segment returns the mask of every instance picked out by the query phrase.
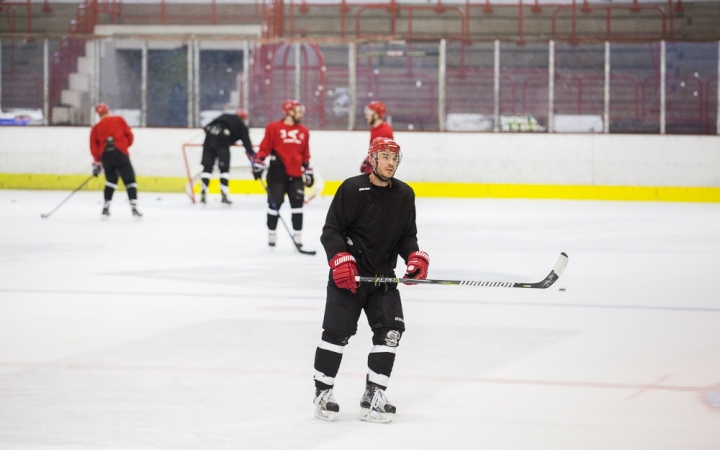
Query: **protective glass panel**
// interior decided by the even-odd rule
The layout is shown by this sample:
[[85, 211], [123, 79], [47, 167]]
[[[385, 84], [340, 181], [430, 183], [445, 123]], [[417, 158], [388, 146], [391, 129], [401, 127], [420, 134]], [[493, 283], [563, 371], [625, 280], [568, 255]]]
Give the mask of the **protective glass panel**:
[[450, 42], [447, 45], [446, 68], [446, 130], [451, 131], [492, 131], [494, 116], [494, 43]]
[[91, 105], [91, 94], [94, 65], [93, 64], [93, 41], [62, 39], [51, 44], [49, 99], [50, 105], [50, 123], [54, 125], [90, 125], [94, 117], [93, 105]]
[[100, 91], [99, 100], [109, 105], [112, 114], [124, 117], [130, 127], [141, 126], [141, 102], [142, 52], [143, 41], [126, 39], [124, 40], [107, 40], [102, 42], [100, 68]]
[[660, 107], [659, 73], [660, 63], [660, 42], [638, 44], [611, 44], [610, 59], [610, 130], [614, 133], [659, 133]]
[[554, 128], [555, 132], [603, 132], [604, 96], [604, 72], [605, 50], [604, 44], [586, 44], [578, 45], [561, 42], [556, 42], [555, 47]]
[[549, 47], [547, 43], [522, 44], [510, 43], [502, 43], [500, 56], [501, 66], [501, 78], [500, 82], [501, 100], [500, 108], [501, 120], [500, 131], [543, 131], [547, 129], [548, 107], [548, 69]]
[[243, 54], [241, 42], [218, 42], [204, 41], [200, 44], [199, 71], [199, 102], [200, 126], [205, 125], [224, 112], [233, 112], [242, 107], [242, 90]]
[[43, 125], [43, 82], [44, 40], [40, 39], [25, 41], [17, 39], [2, 39], [2, 90], [0, 124], [9, 125]]
[[325, 129], [344, 130], [348, 128], [348, 120], [350, 101], [348, 70], [348, 45], [320, 45], [319, 48], [323, 63], [319, 68], [303, 73], [303, 80], [308, 99], [312, 98], [314, 102], [308, 102], [308, 106], [313, 106], [315, 102], [319, 102], [318, 109], [319, 118], [308, 116], [308, 122], [317, 120], [318, 128]]
[[697, 43], [687, 42], [673, 42], [666, 45], [667, 80], [666, 108], [666, 132], [680, 134], [704, 134], [715, 133], [716, 125], [717, 104], [718, 42]]
[[147, 105], [147, 125], [161, 127], [184, 127], [188, 125], [188, 47], [185, 43], [166, 41], [150, 41], [148, 53]]
[[404, 130], [438, 130], [437, 103], [438, 59], [439, 51], [438, 43], [391, 43], [366, 43], [357, 45], [357, 95], [356, 126], [360, 130], [368, 126], [362, 110], [372, 100], [383, 102], [387, 109], [386, 121], [397, 131]]
[[[278, 43], [276, 44], [260, 44], [256, 45], [253, 52], [250, 76], [250, 116], [253, 124], [265, 124], [283, 118], [282, 103], [288, 99], [296, 98], [295, 85], [295, 66], [294, 45], [290, 43]], [[312, 53], [313, 49], [307, 44], [303, 44], [301, 53]], [[313, 115], [312, 111], [307, 115]]]

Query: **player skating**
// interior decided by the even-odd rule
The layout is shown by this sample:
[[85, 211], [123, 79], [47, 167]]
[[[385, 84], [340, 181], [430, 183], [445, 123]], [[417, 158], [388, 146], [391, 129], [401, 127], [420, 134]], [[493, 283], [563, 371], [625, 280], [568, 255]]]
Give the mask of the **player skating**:
[[285, 114], [285, 119], [270, 123], [266, 128], [264, 138], [256, 155], [253, 160], [253, 171], [256, 179], [260, 178], [266, 167], [264, 161], [269, 155], [271, 163], [267, 173], [268, 201], [267, 224], [269, 232], [268, 244], [272, 247], [276, 246], [276, 233], [279, 210], [287, 193], [291, 209], [292, 217], [293, 236], [296, 244], [302, 246], [304, 187], [312, 187], [314, 183], [313, 169], [310, 167], [309, 130], [300, 123], [305, 109], [298, 101], [288, 100], [283, 103], [282, 109]]
[[[378, 137], [383, 137], [393, 139], [393, 131], [391, 127], [384, 119], [387, 111], [385, 106], [382, 102], [376, 101], [372, 101], [366, 106], [364, 111], [365, 117], [370, 128], [370, 144]], [[372, 167], [368, 158], [366, 158], [361, 165], [360, 172], [368, 174], [372, 172]]]
[[333, 396], [334, 380], [338, 372], [344, 348], [351, 336], [355, 335], [359, 318], [363, 309], [373, 332], [373, 347], [368, 357], [368, 372], [365, 391], [361, 399], [360, 420], [385, 423], [392, 421], [396, 409], [389, 401], [385, 393], [394, 363], [396, 351], [405, 327], [400, 295], [396, 284], [356, 284], [355, 275], [368, 276], [385, 274], [393, 278], [398, 255], [408, 263], [405, 278], [426, 279], [430, 257], [418, 248], [414, 192], [406, 183], [393, 178], [401, 159], [400, 147], [393, 140], [386, 138], [375, 138], [367, 152], [373, 172], [346, 179], [339, 188], [330, 206], [321, 239], [327, 255], [331, 272], [328, 283], [322, 338], [315, 355], [315, 416], [331, 422], [340, 409]]
[[248, 117], [246, 110], [241, 109], [235, 114], [222, 114], [204, 127], [206, 135], [203, 145], [202, 164], [203, 165], [201, 203], [206, 204], [206, 197], [208, 190], [209, 182], [216, 159], [220, 174], [220, 185], [222, 197], [221, 203], [229, 205], [233, 203], [228, 199], [229, 194], [230, 146], [241, 139], [247, 155], [252, 158], [255, 154], [249, 136], [249, 131], [246, 124]]
[[121, 116], [110, 116], [108, 104], [100, 103], [94, 109], [101, 119], [91, 130], [90, 141], [91, 153], [93, 157], [93, 175], [97, 177], [104, 168], [106, 181], [104, 192], [104, 205], [101, 218], [106, 219], [110, 216], [109, 210], [112, 198], [118, 182], [119, 176], [123, 180], [131, 206], [133, 216], [138, 219], [143, 215], [137, 210], [137, 185], [134, 170], [129, 158], [129, 148], [132, 144], [134, 137], [130, 128]]

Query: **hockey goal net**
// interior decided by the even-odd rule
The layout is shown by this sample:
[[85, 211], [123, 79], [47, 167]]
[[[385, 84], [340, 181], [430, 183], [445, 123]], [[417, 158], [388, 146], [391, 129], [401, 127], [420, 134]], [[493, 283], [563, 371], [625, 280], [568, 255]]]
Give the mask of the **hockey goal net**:
[[[182, 145], [182, 153], [187, 179], [185, 191], [193, 203], [196, 203], [197, 199], [196, 195], [201, 191], [201, 177], [203, 170], [201, 162], [203, 143], [186, 143]], [[231, 193], [233, 193], [233, 180], [239, 180], [254, 181], [250, 163], [246, 156], [244, 146], [232, 145], [231, 150], [230, 181], [230, 185]], [[317, 170], [314, 170], [315, 183], [312, 188], [305, 188], [305, 203], [307, 203], [321, 194], [324, 186], [324, 180]], [[216, 164], [213, 169], [212, 179], [219, 179], [220, 174]], [[265, 177], [267, 170], [263, 175], [263, 183], [266, 183]], [[266, 163], [270, 164], [270, 160], [266, 160]], [[256, 151], [258, 146], [254, 146]]]

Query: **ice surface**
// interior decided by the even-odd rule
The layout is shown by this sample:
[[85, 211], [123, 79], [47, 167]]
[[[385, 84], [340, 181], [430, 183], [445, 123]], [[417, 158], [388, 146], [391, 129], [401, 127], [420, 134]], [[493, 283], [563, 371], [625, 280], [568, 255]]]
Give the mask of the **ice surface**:
[[330, 199], [318, 199], [306, 207], [304, 241], [318, 256], [299, 256], [280, 228], [278, 247], [272, 253], [266, 246], [265, 205], [261, 196], [234, 196], [232, 209], [222, 208], [217, 197], [207, 206], [191, 205], [185, 195], [139, 193], [143, 222], [133, 222], [124, 192], [118, 192], [109, 222], [100, 222], [101, 193], [80, 192], [49, 219], [39, 218], [67, 196], [66, 192], [0, 191], [0, 449], [370, 449], [719, 449], [720, 432], [720, 205], [619, 202], [418, 199], [419, 245], [431, 255], [430, 277], [439, 278], [537, 282], [547, 275], [562, 250], [571, 258], [561, 278], [548, 291], [445, 286], [401, 286], [408, 332], [403, 336], [388, 394], [398, 409], [397, 419], [390, 425], [367, 424], [357, 419], [371, 337], [364, 319], [346, 351], [335, 389], [341, 412], [336, 423], [319, 422], [312, 413], [314, 350], [320, 338], [327, 265], [318, 239]]

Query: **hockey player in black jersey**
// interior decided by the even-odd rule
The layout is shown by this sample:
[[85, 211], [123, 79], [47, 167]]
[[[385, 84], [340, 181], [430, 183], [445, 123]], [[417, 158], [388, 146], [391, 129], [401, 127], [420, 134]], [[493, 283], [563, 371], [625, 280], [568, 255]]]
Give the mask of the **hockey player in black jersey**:
[[372, 173], [349, 178], [341, 184], [330, 206], [321, 238], [331, 269], [327, 289], [322, 338], [315, 355], [315, 417], [332, 422], [340, 409], [333, 396], [334, 380], [338, 372], [344, 348], [357, 330], [358, 321], [363, 309], [373, 333], [373, 347], [368, 357], [368, 372], [365, 392], [361, 400], [360, 419], [371, 422], [386, 423], [392, 421], [396, 410], [385, 395], [400, 340], [405, 327], [400, 295], [396, 285], [357, 284], [354, 276], [393, 276], [399, 255], [407, 262], [406, 278], [426, 279], [430, 257], [418, 248], [414, 192], [406, 183], [393, 178], [402, 157], [399, 145], [391, 139], [380, 137], [372, 141], [367, 155], [373, 168]]
[[204, 127], [206, 137], [203, 146], [203, 151], [201, 164], [203, 165], [201, 203], [205, 205], [209, 182], [216, 159], [220, 173], [220, 185], [223, 204], [232, 205], [228, 197], [229, 191], [230, 146], [239, 140], [241, 140], [248, 156], [252, 158], [255, 154], [250, 139], [247, 125], [248, 115], [244, 110], [240, 109], [236, 114], [222, 114]]

